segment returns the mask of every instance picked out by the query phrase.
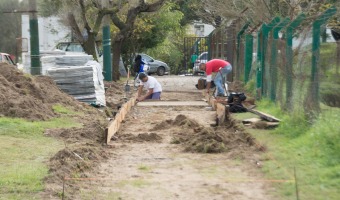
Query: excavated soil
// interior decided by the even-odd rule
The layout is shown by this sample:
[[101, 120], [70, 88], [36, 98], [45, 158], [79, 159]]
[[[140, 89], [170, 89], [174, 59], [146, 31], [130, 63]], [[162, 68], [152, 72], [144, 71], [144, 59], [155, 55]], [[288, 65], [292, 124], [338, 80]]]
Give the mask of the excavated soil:
[[72, 107], [72, 109], [77, 110], [81, 109], [81, 104], [63, 92], [56, 86], [51, 78], [42, 76], [33, 77], [24, 74], [11, 65], [4, 64], [0, 64], [0, 115], [10, 117], [24, 118], [31, 120], [47, 120], [59, 115], [54, 112], [52, 106], [55, 104], [60, 104], [67, 107]]
[[[184, 115], [179, 115], [173, 120], [166, 120], [159, 123], [155, 125], [156, 126], [150, 130], [161, 130], [165, 129], [174, 128], [176, 132], [173, 132], [173, 136], [171, 140], [171, 144], [181, 144], [183, 147], [185, 152], [208, 153], [219, 153], [226, 152], [230, 150], [234, 150], [238, 148], [242, 148], [244, 150], [254, 150], [254, 138], [250, 134], [246, 133], [243, 129], [236, 125], [235, 121], [230, 121], [229, 126], [211, 127], [205, 127], [201, 125], [195, 120], [191, 119]], [[179, 129], [175, 129], [176, 125]]]
[[[75, 115], [67, 115], [83, 125], [79, 128], [61, 129], [50, 129], [45, 131], [46, 137], [54, 137], [64, 142], [65, 148], [56, 153], [47, 163], [49, 167], [49, 175], [45, 179], [45, 191], [42, 195], [43, 199], [50, 199], [50, 195], [60, 193], [55, 188], [62, 185], [64, 177], [72, 177], [77, 176], [82, 177], [86, 177], [88, 172], [94, 169], [101, 162], [109, 157], [108, 150], [101, 145], [105, 142], [105, 128], [107, 124], [106, 116], [114, 115], [111, 110], [106, 109], [101, 111], [83, 103], [77, 101], [72, 97], [66, 94], [59, 89], [51, 78], [43, 76], [32, 76], [24, 74], [13, 66], [5, 64], [0, 64], [0, 116], [22, 118], [34, 121], [43, 120], [48, 120], [57, 117], [63, 117], [63, 114], [55, 113], [52, 107], [57, 104], [83, 114]], [[112, 98], [116, 97], [112, 91]], [[119, 90], [119, 87], [115, 93]]]
[[141, 133], [136, 136], [135, 135], [130, 133], [131, 134], [121, 134], [117, 136], [118, 139], [123, 141], [138, 142], [161, 142], [163, 138], [156, 133]]

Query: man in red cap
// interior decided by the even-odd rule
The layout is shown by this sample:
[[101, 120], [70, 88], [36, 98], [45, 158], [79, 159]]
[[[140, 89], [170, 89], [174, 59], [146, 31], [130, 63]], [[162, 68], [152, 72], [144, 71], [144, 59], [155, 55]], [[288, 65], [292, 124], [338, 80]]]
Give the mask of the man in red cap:
[[199, 67], [200, 69], [201, 70], [206, 72], [207, 78], [207, 84], [206, 91], [208, 94], [211, 86], [212, 76], [213, 73], [217, 73], [214, 79], [214, 82], [217, 88], [217, 96], [224, 96], [225, 91], [223, 87], [223, 80], [225, 80], [227, 74], [231, 72], [232, 71], [232, 67], [230, 63], [224, 60], [218, 59], [215, 59], [211, 60], [206, 63], [201, 63]]

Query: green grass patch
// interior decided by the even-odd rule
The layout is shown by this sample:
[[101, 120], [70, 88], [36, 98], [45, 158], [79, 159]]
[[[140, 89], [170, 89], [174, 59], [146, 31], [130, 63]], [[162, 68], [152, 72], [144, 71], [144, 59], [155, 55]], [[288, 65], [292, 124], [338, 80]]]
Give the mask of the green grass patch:
[[[273, 179], [294, 179], [294, 167], [296, 168], [299, 188], [300, 192], [300, 199], [311, 199], [334, 200], [339, 198], [340, 194], [340, 133], [339, 125], [340, 112], [340, 108], [332, 108], [322, 105], [322, 112], [313, 123], [307, 121], [304, 116], [303, 112], [295, 111], [292, 113], [285, 113], [280, 110], [279, 107], [267, 101], [262, 101], [258, 103], [258, 110], [271, 114], [283, 120], [278, 128], [274, 130], [260, 130], [250, 129], [251, 134], [255, 136], [260, 143], [264, 144], [268, 147], [268, 151], [263, 154], [263, 170], [268, 178]], [[281, 183], [273, 185], [280, 189], [276, 194], [278, 199], [295, 199], [295, 188], [294, 183]]]
[[145, 172], [150, 172], [151, 171], [151, 167], [144, 165], [140, 165], [139, 167], [138, 165], [138, 170]]
[[78, 115], [82, 113], [80, 113], [75, 111], [71, 108], [67, 107], [65, 107], [59, 104], [55, 104], [54, 106], [53, 104], [53, 108], [52, 106], [54, 112], [61, 114], [68, 115]]
[[48, 172], [48, 168], [44, 162], [64, 146], [62, 142], [43, 135], [44, 130], [50, 128], [59, 128], [78, 127], [82, 126], [70, 118], [58, 118], [47, 121], [42, 121], [32, 122], [22, 119], [4, 118], [0, 118], [0, 192], [1, 196], [0, 199], [37, 199], [38, 192], [43, 191], [43, 185], [42, 181]]

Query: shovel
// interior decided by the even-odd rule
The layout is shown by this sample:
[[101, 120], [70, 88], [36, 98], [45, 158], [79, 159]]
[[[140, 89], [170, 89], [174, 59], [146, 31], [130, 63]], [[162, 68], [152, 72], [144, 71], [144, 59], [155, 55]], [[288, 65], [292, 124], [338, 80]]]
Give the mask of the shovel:
[[125, 87], [125, 91], [126, 93], [130, 91], [130, 85], [128, 84], [130, 72], [130, 70], [128, 67], [127, 80]]

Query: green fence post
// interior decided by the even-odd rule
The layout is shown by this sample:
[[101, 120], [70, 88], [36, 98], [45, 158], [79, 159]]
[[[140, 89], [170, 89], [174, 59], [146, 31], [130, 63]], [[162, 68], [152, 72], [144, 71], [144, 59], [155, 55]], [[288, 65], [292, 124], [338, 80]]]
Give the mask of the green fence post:
[[253, 57], [253, 38], [252, 34], [246, 34], [245, 38], [246, 42], [245, 47], [245, 51], [244, 60], [245, 58], [244, 67], [244, 80], [245, 84], [249, 81], [249, 77], [252, 65]]
[[336, 13], [336, 9], [334, 6], [328, 9], [313, 22], [313, 34], [312, 55], [312, 59], [311, 80], [311, 101], [312, 108], [315, 112], [320, 110], [319, 97], [319, 75], [318, 73], [319, 69], [318, 69], [320, 53], [320, 42], [321, 26], [326, 23], [331, 16], [332, 16]]
[[212, 56], [211, 55], [212, 51], [211, 46], [213, 34], [213, 32], [211, 32], [208, 36], [207, 40], [208, 44], [208, 61], [212, 59], [211, 58]]
[[274, 28], [272, 32], [273, 40], [271, 50], [271, 55], [270, 72], [270, 97], [271, 101], [275, 102], [276, 100], [276, 96], [277, 78], [277, 43], [279, 38], [279, 34], [280, 30], [284, 27], [289, 23], [290, 19], [287, 17], [276, 26]]
[[267, 75], [266, 77], [267, 72], [266, 65], [266, 57], [268, 41], [268, 37], [269, 33], [273, 28], [276, 24], [280, 22], [280, 18], [279, 17], [275, 17], [268, 25], [266, 24], [263, 25], [263, 50], [261, 62], [262, 72], [262, 90], [261, 88], [262, 95], [267, 96], [267, 93], [269, 81]]
[[292, 110], [293, 108], [292, 102], [293, 94], [293, 46], [293, 35], [294, 31], [301, 23], [305, 18], [305, 14], [301, 14], [287, 26], [286, 31], [286, 56], [287, 60], [285, 69], [286, 71], [286, 107], [288, 110]]
[[237, 67], [236, 70], [236, 79], [239, 80], [240, 80], [240, 73], [241, 75], [240, 68], [241, 70], [240, 61], [240, 48], [242, 35], [243, 35], [245, 31], [248, 27], [250, 24], [250, 22], [247, 22], [241, 29], [238, 33], [237, 36], [237, 41], [236, 58]]
[[257, 52], [256, 75], [256, 97], [257, 99], [261, 99], [262, 97], [262, 91], [261, 93], [262, 87], [262, 69], [261, 64], [262, 64], [263, 44], [262, 40], [263, 40], [263, 29], [262, 25], [257, 34]]
[[30, 51], [31, 57], [31, 70], [30, 70], [32, 75], [41, 75], [40, 53], [39, 46], [39, 40], [38, 21], [36, 11], [36, 0], [29, 0], [30, 8], [32, 11], [29, 22], [30, 32], [30, 47], [31, 53]]
[[[109, 16], [105, 16], [104, 19], [102, 31], [103, 31], [103, 38], [102, 42], [103, 48], [103, 57], [104, 77], [105, 81], [112, 81], [112, 65], [111, 50], [111, 46], [110, 27], [110, 20]], [[102, 0], [103, 6], [103, 7], [107, 7], [108, 3], [108, 1]]]

